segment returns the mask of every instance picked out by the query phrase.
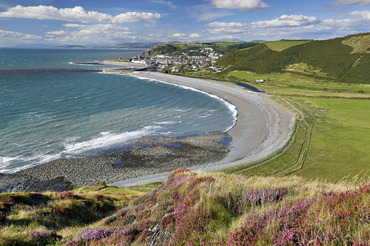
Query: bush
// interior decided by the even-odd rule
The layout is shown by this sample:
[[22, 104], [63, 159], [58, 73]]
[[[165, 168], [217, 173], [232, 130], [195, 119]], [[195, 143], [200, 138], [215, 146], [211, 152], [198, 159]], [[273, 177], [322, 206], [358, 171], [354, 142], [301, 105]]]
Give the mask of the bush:
[[88, 228], [79, 232], [76, 237], [78, 241], [84, 241], [87, 243], [91, 243], [92, 241], [96, 241], [100, 239], [105, 238], [111, 235], [113, 232], [112, 230], [99, 228]]
[[0, 226], [4, 226], [6, 223], [6, 217], [5, 213], [0, 211]]

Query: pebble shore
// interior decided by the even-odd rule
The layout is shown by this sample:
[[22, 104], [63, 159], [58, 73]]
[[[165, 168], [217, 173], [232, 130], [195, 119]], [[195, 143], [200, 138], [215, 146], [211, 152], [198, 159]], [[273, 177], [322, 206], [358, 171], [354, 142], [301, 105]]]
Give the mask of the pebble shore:
[[226, 157], [229, 150], [221, 141], [230, 136], [226, 133], [217, 133], [215, 134], [201, 135], [182, 138], [172, 138], [157, 136], [142, 138], [137, 140], [138, 145], [146, 145], [143, 147], [136, 147], [118, 152], [114, 153], [105, 154], [98, 157], [92, 157], [61, 159], [21, 171], [12, 175], [3, 175], [0, 179], [0, 192], [42, 191], [47, 190], [62, 191], [76, 186], [78, 187], [97, 184], [101, 182], [112, 183], [122, 180], [140, 177], [146, 175], [170, 171], [179, 168], [192, 166], [221, 160]]

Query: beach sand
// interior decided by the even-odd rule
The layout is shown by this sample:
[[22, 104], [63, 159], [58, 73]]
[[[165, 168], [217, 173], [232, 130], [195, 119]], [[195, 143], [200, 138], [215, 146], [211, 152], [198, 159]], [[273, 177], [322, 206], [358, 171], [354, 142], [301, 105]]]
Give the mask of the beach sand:
[[[294, 129], [295, 114], [271, 100], [267, 94], [251, 92], [239, 86], [230, 83], [178, 76], [160, 73], [146, 72], [137, 72], [132, 74], [139, 77], [156, 80], [175, 85], [189, 87], [209, 93], [219, 97], [227, 101], [236, 106], [238, 114], [236, 123], [234, 127], [227, 132], [232, 138], [229, 154], [223, 160], [202, 165], [193, 166], [189, 169], [195, 170], [208, 171], [214, 171], [233, 166], [262, 160], [273, 154], [282, 148], [288, 141]], [[118, 186], [128, 186], [141, 185], [147, 183], [163, 181], [169, 176], [170, 172], [157, 173], [159, 174], [148, 175], [136, 178], [113, 183]]]

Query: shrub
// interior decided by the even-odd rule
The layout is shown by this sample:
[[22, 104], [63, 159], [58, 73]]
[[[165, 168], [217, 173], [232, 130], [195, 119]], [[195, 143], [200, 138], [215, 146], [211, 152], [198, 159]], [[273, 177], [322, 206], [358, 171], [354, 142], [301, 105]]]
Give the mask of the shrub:
[[219, 202], [234, 215], [239, 215], [246, 212], [247, 208], [251, 206], [255, 206], [260, 205], [267, 203], [275, 202], [280, 201], [287, 191], [284, 187], [277, 188], [253, 189], [249, 190], [240, 194], [236, 192], [231, 194], [231, 192], [226, 195], [222, 196], [217, 196], [216, 199]]
[[56, 233], [52, 231], [51, 233], [34, 231], [30, 231], [28, 234], [30, 235], [32, 242], [37, 243], [35, 244], [40, 246], [43, 245], [50, 245], [53, 241], [53, 239], [60, 239], [56, 234]]
[[104, 195], [96, 194], [94, 195], [94, 199], [95, 199], [99, 201], [104, 201], [108, 200], [108, 197]]
[[96, 241], [100, 239], [105, 238], [111, 235], [113, 232], [112, 230], [99, 228], [88, 228], [79, 232], [76, 237], [78, 241], [84, 241], [87, 243], [89, 243], [93, 241]]
[[63, 206], [58, 206], [55, 208], [55, 212], [63, 216], [70, 218], [72, 217], [72, 213], [71, 210]]
[[[280, 207], [264, 213], [260, 215], [251, 214], [246, 220], [245, 225], [237, 229], [228, 236], [227, 245], [269, 244], [280, 245], [305, 245], [309, 244], [316, 245], [367, 245], [370, 239], [370, 234], [366, 232], [366, 227], [370, 222], [370, 218], [368, 208], [368, 204], [370, 192], [370, 184], [353, 191], [340, 192], [338, 193], [332, 192], [324, 193], [316, 199], [303, 200]], [[362, 230], [363, 234], [359, 234]]]
[[61, 198], [66, 200], [74, 198], [78, 199], [79, 197], [73, 193], [69, 191], [63, 191], [61, 194]]
[[6, 217], [5, 213], [0, 211], [0, 226], [4, 226], [6, 223]]

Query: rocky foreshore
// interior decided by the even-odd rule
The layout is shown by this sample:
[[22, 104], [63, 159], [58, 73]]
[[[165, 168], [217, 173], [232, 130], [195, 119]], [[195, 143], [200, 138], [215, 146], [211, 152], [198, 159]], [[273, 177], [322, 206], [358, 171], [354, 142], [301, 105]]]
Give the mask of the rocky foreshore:
[[172, 138], [156, 136], [139, 139], [135, 147], [117, 152], [105, 154], [98, 157], [92, 157], [61, 159], [20, 171], [14, 174], [0, 176], [0, 192], [47, 191], [45, 190], [61, 191], [70, 189], [75, 186], [79, 187], [87, 185], [93, 185], [102, 182], [111, 183], [127, 179], [158, 173], [169, 171], [179, 168], [219, 161], [226, 157], [229, 150], [222, 142], [230, 136], [226, 133], [218, 133], [214, 134], [202, 135], [183, 138]]

